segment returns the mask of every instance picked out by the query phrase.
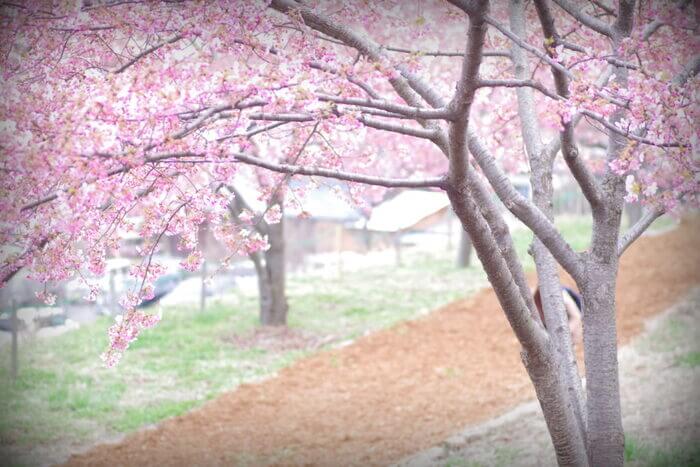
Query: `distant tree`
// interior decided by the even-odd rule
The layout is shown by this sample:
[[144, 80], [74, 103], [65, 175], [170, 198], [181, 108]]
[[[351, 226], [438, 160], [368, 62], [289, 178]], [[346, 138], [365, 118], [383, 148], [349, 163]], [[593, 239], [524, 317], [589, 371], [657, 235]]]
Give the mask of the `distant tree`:
[[[265, 218], [265, 213], [258, 213], [251, 224], [258, 233], [266, 238], [270, 247], [265, 250], [254, 250], [249, 252], [248, 256], [255, 266], [258, 285], [259, 305], [259, 316], [260, 324], [264, 326], [286, 326], [289, 307], [286, 295], [286, 270], [283, 203], [282, 196], [277, 194], [270, 201], [267, 210], [271, 209], [279, 213], [280, 217], [277, 222], [268, 223]], [[232, 220], [240, 225], [249, 219], [250, 214], [255, 212], [248, 204], [243, 196], [234, 187], [230, 187], [230, 191], [235, 195], [231, 201], [230, 208]]]
[[[146, 240], [142, 264], [132, 270], [141, 286], [123, 298], [124, 316], [109, 331], [111, 345], [103, 358], [112, 366], [141, 329], [158, 321], [135, 307], [153, 293], [153, 282], [164, 270], [151, 257], [163, 235], [182, 235], [182, 247], [193, 251], [182, 266], [193, 269], [201, 262], [195, 236], [199, 224], [208, 220], [233, 252], [251, 253], [268, 247], [265, 237], [253, 229], [224, 222], [231, 199], [217, 189], [223, 184], [234, 184], [241, 164], [268, 170], [273, 188], [288, 176], [325, 177], [349, 181], [354, 198], [361, 200], [362, 185], [443, 189], [468, 235], [522, 348], [522, 360], [535, 387], [560, 465], [621, 466], [624, 459], [617, 354], [615, 287], [620, 254], [663, 212], [698, 203], [698, 68], [697, 3], [620, 0], [614, 6], [602, 1], [541, 0], [418, 2], [314, 1], [272, 0], [267, 2], [213, 1], [196, 2], [69, 2], [2, 3], [0, 49], [2, 53], [0, 237], [6, 253], [1, 275], [3, 283], [24, 266], [31, 277], [47, 283], [69, 279], [86, 266], [93, 274], [103, 273], [105, 258], [125, 233], [135, 232]], [[552, 169], [559, 153], [592, 208], [593, 228], [590, 250], [575, 252], [552, 223]], [[543, 304], [545, 327], [536, 312], [509, 230], [490, 190], [534, 233], [533, 252]], [[583, 294], [586, 398], [577, 371], [567, 328], [557, 264], [570, 274]], [[621, 236], [620, 223], [624, 201], [643, 200], [648, 211]], [[504, 172], [529, 168], [532, 200], [519, 194]], [[255, 137], [279, 148], [277, 154], [250, 155], [250, 122], [259, 122]], [[591, 161], [577, 149], [580, 140], [598, 140], [606, 146], [604, 161]], [[288, 191], [282, 203], [304, 195], [304, 187]], [[129, 216], [136, 213], [143, 219], [137, 226]], [[262, 188], [261, 196], [269, 198], [271, 188]]]
[[471, 264], [471, 260], [473, 248], [468, 232], [466, 230], [462, 230], [461, 232], [457, 258], [457, 263], [458, 267], [463, 268], [469, 267]]

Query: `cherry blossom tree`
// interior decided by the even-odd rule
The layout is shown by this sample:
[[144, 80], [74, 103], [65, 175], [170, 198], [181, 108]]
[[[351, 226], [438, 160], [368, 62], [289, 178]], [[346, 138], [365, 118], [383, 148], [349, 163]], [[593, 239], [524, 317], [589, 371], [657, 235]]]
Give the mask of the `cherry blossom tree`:
[[[522, 360], [535, 387], [560, 465], [622, 466], [624, 437], [621, 420], [617, 354], [615, 287], [619, 257], [661, 213], [698, 205], [698, 71], [700, 64], [696, 2], [579, 0], [451, 0], [447, 2], [351, 1], [93, 1], [2, 2], [1, 190], [2, 283], [24, 268], [29, 277], [47, 283], [79, 276], [90, 286], [90, 274], [99, 275], [124, 233], [137, 232], [144, 240], [141, 263], [131, 270], [140, 285], [122, 299], [123, 315], [109, 330], [110, 346], [103, 359], [112, 366], [140, 331], [159, 320], [135, 307], [153, 293], [153, 282], [164, 269], [152, 258], [163, 236], [180, 235], [180, 248], [190, 252], [182, 267], [196, 269], [201, 261], [195, 232], [205, 220], [234, 255], [265, 250], [266, 237], [246, 222], [232, 223], [228, 207], [236, 194], [222, 188], [236, 183], [246, 165], [265, 170], [269, 178], [260, 195], [280, 206], [304, 196], [304, 185], [293, 189], [284, 183], [289, 177], [332, 178], [349, 182], [352, 197], [361, 204], [364, 189], [425, 188], [445, 191], [483, 266], [513, 330], [522, 345]], [[590, 249], [575, 252], [552, 224], [553, 164], [564, 163], [591, 206], [593, 225]], [[535, 234], [532, 248], [544, 307], [544, 324], [537, 313], [507, 226], [492, 193]], [[571, 348], [557, 267], [561, 266], [576, 282], [584, 300], [585, 394]], [[647, 212], [625, 234], [620, 231], [623, 202], [643, 201]], [[505, 174], [513, 170], [530, 172], [532, 200], [520, 195]], [[605, 157], [593, 160], [581, 149], [583, 142], [605, 146]], [[275, 151], [253, 153], [251, 137]]]

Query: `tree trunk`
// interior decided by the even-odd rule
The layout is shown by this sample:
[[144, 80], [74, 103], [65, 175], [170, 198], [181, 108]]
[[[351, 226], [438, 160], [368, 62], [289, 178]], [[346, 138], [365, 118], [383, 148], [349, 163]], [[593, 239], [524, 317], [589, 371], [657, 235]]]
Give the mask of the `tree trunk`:
[[[270, 207], [276, 205], [280, 207], [282, 215], [278, 223], [269, 223], [264, 220], [264, 214], [254, 226], [259, 233], [267, 236], [270, 247], [267, 251], [257, 251], [248, 255], [253, 262], [257, 273], [259, 295], [260, 319], [260, 324], [264, 326], [286, 326], [287, 322], [288, 305], [286, 297], [286, 288], [284, 222], [282, 197], [276, 192], [270, 203]], [[235, 195], [235, 200], [229, 207], [234, 222], [240, 222], [239, 216], [244, 209], [252, 210], [242, 196], [234, 187], [228, 187]]]
[[[494, 231], [479, 211], [466, 187], [453, 188], [447, 191], [453, 207], [464, 229], [468, 231], [473, 241], [474, 248], [484, 268], [510, 324], [523, 347], [522, 358], [535, 389], [551, 436], [559, 464], [564, 465], [588, 466], [588, 462], [585, 443], [576, 413], [572, 406], [571, 395], [551, 338], [542, 339], [541, 328], [535, 329], [536, 323], [528, 309], [526, 298], [530, 298], [529, 291], [523, 296], [516, 277], [523, 272], [513, 269], [517, 264], [509, 264], [504, 257], [504, 250], [493, 235]], [[506, 228], [503, 233], [503, 240], [507, 245], [512, 242]]]
[[260, 314], [260, 324], [264, 326], [286, 326], [287, 322], [288, 305], [286, 297], [285, 251], [284, 238], [284, 219], [277, 223], [268, 225], [268, 240], [270, 247], [267, 251], [252, 254], [251, 258], [255, 265], [258, 279]]
[[466, 268], [471, 265], [472, 247], [472, 243], [468, 233], [462, 228], [460, 242], [457, 259], [457, 268]]
[[588, 424], [588, 436], [591, 464], [595, 466], [619, 466], [623, 465], [624, 437], [622, 423], [618, 372], [615, 294], [616, 270], [615, 266], [595, 264], [590, 267], [590, 283], [582, 290], [585, 309], [583, 316], [584, 340], [584, 352], [586, 361]]

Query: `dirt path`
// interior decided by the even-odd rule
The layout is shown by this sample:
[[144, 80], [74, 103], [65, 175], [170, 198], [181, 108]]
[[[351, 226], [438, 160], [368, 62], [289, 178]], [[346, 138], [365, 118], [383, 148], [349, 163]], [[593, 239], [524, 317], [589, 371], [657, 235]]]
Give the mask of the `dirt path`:
[[[685, 299], [660, 316], [648, 321], [645, 332], [619, 351], [623, 412], [623, 423], [628, 441], [635, 451], [625, 465], [646, 465], [661, 452], [669, 453], [689, 451], [695, 446], [694, 456], [700, 439], [700, 366], [685, 363], [684, 356], [697, 355], [700, 350], [700, 286]], [[398, 463], [396, 467], [471, 466], [499, 466], [530, 467], [556, 465], [555, 456], [538, 401], [534, 400], [525, 403], [501, 416], [468, 428], [452, 436], [439, 445], [411, 456]], [[665, 463], [658, 462], [654, 465], [672, 465], [673, 461]]]
[[[363, 338], [348, 347], [322, 352], [281, 371], [279, 376], [258, 384], [242, 386], [185, 415], [161, 423], [158, 427], [130, 435], [119, 444], [99, 446], [68, 461], [72, 466], [121, 465], [385, 465], [436, 444], [467, 425], [482, 422], [534, 397], [532, 388], [519, 360], [519, 347], [491, 290], [483, 290], [468, 300], [454, 303], [421, 318]], [[620, 340], [623, 344], [642, 329], [644, 319], [668, 307], [700, 281], [700, 219], [695, 219], [664, 235], [640, 239], [622, 258], [618, 295]]]

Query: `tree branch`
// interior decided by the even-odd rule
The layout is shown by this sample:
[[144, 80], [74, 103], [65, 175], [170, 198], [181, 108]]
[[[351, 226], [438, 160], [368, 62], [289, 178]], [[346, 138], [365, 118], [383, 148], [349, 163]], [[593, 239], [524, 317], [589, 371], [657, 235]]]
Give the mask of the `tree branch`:
[[390, 122], [374, 119], [365, 115], [360, 115], [359, 120], [368, 127], [401, 134], [435, 141], [439, 133], [435, 130], [411, 127]]
[[442, 108], [438, 109], [422, 108], [409, 106], [398, 104], [384, 100], [372, 99], [348, 98], [324, 94], [318, 94], [319, 100], [329, 102], [346, 105], [352, 105], [360, 107], [374, 108], [394, 113], [415, 119], [444, 119], [448, 120], [452, 118], [452, 111]]
[[610, 25], [596, 18], [585, 13], [581, 7], [573, 4], [566, 0], [553, 0], [555, 3], [578, 21], [587, 27], [603, 35], [610, 37], [614, 34]]
[[237, 153], [232, 156], [238, 161], [247, 164], [267, 169], [275, 172], [293, 175], [298, 175], [317, 176], [371, 185], [387, 187], [420, 188], [438, 188], [445, 189], [445, 178], [432, 178], [416, 180], [404, 179], [396, 179], [384, 177], [379, 177], [330, 169], [305, 167], [303, 166], [271, 162], [253, 156]]
[[[453, 52], [431, 51], [414, 50], [405, 48], [386, 46], [382, 46], [385, 50], [393, 52], [422, 56], [443, 57], [464, 57], [464, 52]], [[510, 53], [505, 50], [484, 50], [482, 54], [486, 57], [510, 57]]]
[[542, 60], [558, 70], [569, 78], [573, 78], [573, 76], [568, 69], [539, 50], [537, 48], [522, 40], [510, 31], [510, 30], [499, 23], [494, 19], [486, 15], [486, 22], [491, 25], [513, 42], [525, 50], [529, 51]]
[[135, 56], [124, 64], [119, 67], [112, 72], [115, 74], [120, 74], [140, 60], [144, 57], [156, 51], [162, 47], [166, 45], [174, 43], [182, 39], [184, 36], [178, 34], [155, 45], [148, 48]]
[[[594, 210], [599, 206], [601, 199], [601, 192], [595, 177], [580, 156], [574, 140], [574, 128], [581, 117], [577, 116], [571, 121], [563, 123], [563, 130], [555, 144], [548, 145], [546, 150], [552, 157], [561, 149], [565, 162], [581, 189], [585, 197]], [[559, 37], [550, 8], [545, 0], [535, 0], [535, 5], [545, 38], [553, 38], [556, 42]], [[556, 68], [550, 67], [558, 94], [567, 100], [569, 96], [569, 77]]]
[[618, 243], [618, 252], [617, 250], [618, 257], [622, 256], [626, 249], [658, 218], [666, 212], [661, 208], [657, 208], [646, 212], [620, 239]]
[[487, 80], [483, 79], [478, 81], [477, 87], [507, 87], [511, 88], [524, 87], [529, 87], [537, 90], [548, 97], [554, 100], [562, 100], [561, 96], [554, 93], [549, 90], [543, 85], [536, 81], [528, 79], [510, 79]]
[[[283, 13], [296, 12], [300, 13], [306, 25], [317, 31], [327, 35], [355, 49], [361, 54], [378, 63], [386, 63], [388, 59], [383, 49], [364, 34], [360, 34], [322, 15], [299, 3], [289, 0], [272, 0], [269, 6]], [[424, 83], [419, 79], [404, 66], [398, 65], [397, 68], [402, 76], [389, 78], [389, 82], [400, 97], [410, 106], [419, 108], [423, 107], [421, 97], [433, 107], [443, 107], [437, 104], [441, 99], [433, 88]], [[418, 120], [422, 126], [432, 129], [438, 128], [437, 123]]]
[[530, 201], [519, 193], [512, 185], [506, 176], [497, 165], [486, 147], [474, 133], [470, 131], [468, 141], [470, 151], [476, 160], [490, 184], [507, 209], [532, 230], [567, 272], [578, 282], [582, 280], [582, 271], [578, 255], [563, 238], [549, 219]]
[[266, 121], [289, 122], [307, 122], [317, 120], [314, 116], [304, 113], [278, 113], [280, 114], [261, 112], [249, 114], [248, 118], [251, 120], [262, 120]]
[[[165, 153], [144, 158], [144, 164], [149, 163], [155, 163], [170, 159], [175, 159], [187, 157], [201, 157], [201, 154], [200, 154], [187, 151], [185, 152]], [[41, 199], [23, 206], [19, 211], [22, 212], [33, 209], [39, 206], [52, 201], [58, 198], [58, 193], [54, 193]], [[123, 166], [112, 170], [107, 173], [107, 177], [126, 172], [132, 169], [133, 167], [126, 165]], [[86, 181], [83, 183], [93, 183], [98, 180], [91, 180], [90, 181]], [[64, 192], [65, 190], [60, 190]]]
[[[375, 99], [381, 99], [380, 95], [375, 91], [372, 87], [365, 83], [352, 76], [345, 74], [345, 78], [351, 83], [357, 86], [365, 92], [370, 98]], [[341, 74], [336, 68], [329, 65], [325, 63], [319, 62], [313, 62], [309, 64], [310, 68], [314, 69], [328, 73], [340, 76]]]
[[[252, 213], [255, 212], [245, 199], [241, 193], [232, 185], [226, 185], [226, 187], [234, 196], [233, 202], [229, 203], [229, 210], [238, 225], [244, 225], [244, 224], [239, 217], [243, 210], [244, 209]], [[252, 227], [261, 235], [268, 235], [268, 225], [262, 214], [257, 222], [252, 223]]]
[[598, 114], [585, 109], [580, 113], [602, 124], [604, 127], [612, 132], [643, 144], [659, 147], [681, 147], [682, 145], [676, 142], [666, 143], [660, 143], [638, 136], [630, 132], [625, 132], [609, 122], [606, 118], [599, 114]]

